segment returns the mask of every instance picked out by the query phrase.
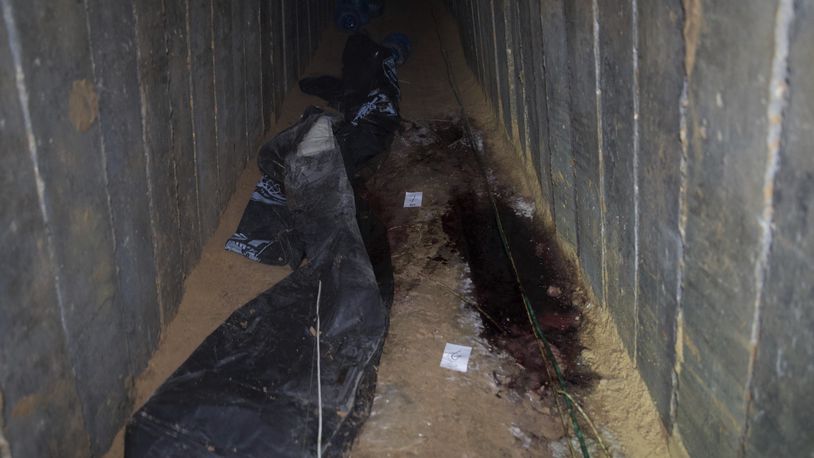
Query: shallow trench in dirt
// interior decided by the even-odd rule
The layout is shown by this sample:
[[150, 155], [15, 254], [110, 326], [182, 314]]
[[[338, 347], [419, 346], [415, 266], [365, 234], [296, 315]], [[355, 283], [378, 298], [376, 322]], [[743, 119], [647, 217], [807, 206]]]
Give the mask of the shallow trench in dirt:
[[[479, 201], [473, 193], [454, 196], [443, 219], [444, 228], [457, 252], [470, 268], [478, 310], [484, 325], [483, 335], [496, 347], [506, 350], [526, 369], [521, 380], [512, 381], [520, 388], [535, 389], [549, 385], [552, 369], [540, 353], [529, 317], [526, 312], [517, 278], [501, 239], [495, 216], [495, 208], [488, 202]], [[570, 385], [585, 387], [591, 379], [591, 374], [577, 362], [581, 350], [578, 333], [582, 315], [574, 302], [575, 290], [573, 281], [569, 278], [566, 264], [541, 232], [532, 226], [532, 221], [522, 213], [518, 212], [502, 196], [496, 199], [497, 209], [509, 243], [510, 252], [516, 264], [523, 288], [531, 303], [543, 332], [550, 343], [558, 364]]]
[[[474, 287], [474, 301], [469, 304], [477, 310], [483, 322], [482, 336], [497, 348], [508, 351], [525, 370], [520, 379], [511, 381], [518, 389], [535, 390], [549, 385], [550, 367], [541, 355], [521, 296], [520, 285], [529, 299], [542, 329], [568, 382], [575, 386], [586, 387], [592, 378], [591, 374], [577, 362], [581, 349], [578, 336], [581, 314], [579, 306], [585, 302], [580, 296], [573, 269], [564, 259], [551, 238], [533, 219], [534, 205], [513, 194], [479, 165], [475, 155], [485, 153], [470, 146], [461, 120], [451, 119], [442, 122], [428, 122], [434, 142], [414, 149], [406, 165], [413, 168], [419, 162], [431, 161], [442, 176], [446, 167], [454, 167], [463, 172], [461, 183], [453, 183], [441, 224], [448, 238], [448, 246], [454, 253], [430, 257], [426, 261], [448, 263], [450, 255], [458, 256], [468, 267]], [[498, 224], [502, 225], [508, 244], [508, 251], [502, 240]], [[518, 278], [511, 264], [510, 254], [517, 266]]]
[[[548, 455], [565, 448], [560, 441], [565, 433], [555, 400], [557, 385], [551, 367], [542, 356], [521, 298], [518, 282], [501, 240], [494, 209], [498, 210], [523, 285], [570, 389], [577, 394], [589, 388], [595, 376], [580, 361], [579, 329], [582, 322], [581, 307], [585, 302], [581, 289], [573, 279], [573, 270], [534, 218], [534, 204], [510, 192], [489, 171], [483, 172], [475, 156], [482, 145], [471, 145], [459, 118], [449, 115], [426, 121], [405, 121], [389, 155], [371, 166], [361, 191], [387, 227], [397, 283], [390, 332], [386, 342], [372, 414], [353, 449], [353, 456], [410, 455], [427, 456], [462, 449], [484, 457], [483, 445], [508, 456]], [[469, 371], [462, 375], [437, 367], [444, 341], [469, 344], [474, 348]], [[403, 208], [404, 192], [423, 191], [424, 203], [420, 209]], [[461, 435], [466, 428], [473, 433], [455, 447], [445, 435]], [[489, 198], [490, 188], [495, 198], [495, 208]], [[458, 421], [472, 422], [464, 428]], [[424, 423], [426, 431], [414, 425]]]

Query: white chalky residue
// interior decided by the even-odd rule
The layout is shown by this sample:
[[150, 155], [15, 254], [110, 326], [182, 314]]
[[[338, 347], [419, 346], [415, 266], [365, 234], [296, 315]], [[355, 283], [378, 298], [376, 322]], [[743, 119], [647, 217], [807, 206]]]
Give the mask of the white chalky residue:
[[521, 441], [523, 449], [527, 449], [531, 447], [532, 439], [516, 425], [512, 424], [509, 429], [509, 430], [513, 436], [517, 439]]
[[406, 146], [427, 146], [435, 143], [436, 139], [435, 133], [423, 126], [418, 126], [420, 127], [407, 129], [402, 133], [400, 137]]
[[524, 198], [519, 196], [515, 196], [510, 199], [510, 204], [515, 214], [515, 215], [523, 217], [528, 219], [532, 219], [534, 215], [535, 210], [535, 206], [533, 201]]

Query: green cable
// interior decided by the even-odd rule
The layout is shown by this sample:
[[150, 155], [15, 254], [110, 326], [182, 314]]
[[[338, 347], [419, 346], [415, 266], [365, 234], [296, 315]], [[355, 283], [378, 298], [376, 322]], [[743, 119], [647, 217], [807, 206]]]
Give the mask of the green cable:
[[526, 311], [533, 327], [534, 334], [543, 344], [545, 351], [546, 357], [551, 363], [554, 369], [564, 399], [584, 458], [590, 458], [584, 436], [579, 425], [571, 398], [566, 389], [566, 382], [547, 339], [544, 334], [540, 326], [535, 312], [533, 309], [520, 279], [519, 272], [511, 252], [508, 240], [504, 231], [498, 209], [487, 180], [487, 188], [493, 207], [504, 250], [511, 263]]
[[498, 209], [485, 168], [475, 148], [474, 138], [472, 134], [463, 104], [454, 81], [447, 53], [443, 46], [443, 41], [441, 37], [435, 12], [431, 9], [432, 18], [447, 72], [447, 76], [455, 98], [461, 110], [461, 116], [469, 142], [469, 146], [483, 178], [494, 212], [504, 251], [509, 258], [528, 318], [532, 325], [535, 337], [543, 344], [545, 359], [549, 360], [554, 369], [564, 399], [579, 443], [583, 458], [590, 458], [584, 435], [579, 425], [572, 400], [566, 389], [566, 383], [549, 343], [541, 329], [536, 315], [526, 294], [520, 278], [519, 271], [512, 255], [508, 240], [505, 233]]
[[481, 159], [474, 149], [473, 137], [464, 111], [461, 105], [463, 120], [471, 150], [474, 155], [485, 184], [494, 213], [504, 251], [509, 259], [524, 305], [527, 314], [532, 325], [535, 336], [542, 342], [546, 357], [553, 367], [561, 390], [565, 395], [562, 396], [565, 402], [584, 458], [591, 458], [584, 437], [579, 424], [571, 398], [566, 389], [566, 382], [548, 341], [540, 326], [536, 313], [531, 305], [520, 277], [519, 271], [511, 251], [508, 239], [505, 232], [494, 195]]

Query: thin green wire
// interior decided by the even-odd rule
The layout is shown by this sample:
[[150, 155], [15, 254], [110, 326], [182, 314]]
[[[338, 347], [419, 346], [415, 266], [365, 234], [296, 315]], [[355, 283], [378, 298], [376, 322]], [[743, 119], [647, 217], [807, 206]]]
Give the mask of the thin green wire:
[[447, 52], [443, 47], [443, 43], [434, 9], [430, 9], [435, 25], [435, 29], [444, 60], [447, 72], [447, 76], [455, 98], [461, 110], [461, 115], [469, 142], [469, 146], [483, 178], [494, 212], [504, 251], [510, 261], [521, 296], [523, 300], [525, 309], [533, 328], [534, 333], [539, 342], [543, 343], [545, 357], [553, 366], [561, 391], [566, 395], [562, 396], [565, 402], [579, 443], [583, 458], [590, 458], [584, 435], [579, 425], [573, 404], [566, 388], [566, 383], [549, 343], [541, 329], [536, 315], [526, 294], [520, 278], [519, 271], [512, 255], [508, 240], [505, 233], [498, 209], [485, 168], [474, 146], [474, 138], [472, 134], [462, 101], [458, 92], [451, 70]]
[[526, 293], [520, 277], [519, 270], [513, 257], [495, 199], [483, 163], [474, 148], [473, 137], [470, 130], [469, 125], [462, 107], [462, 113], [469, 142], [485, 184], [494, 213], [504, 251], [509, 259], [524, 305], [527, 314], [532, 325], [535, 336], [542, 342], [546, 357], [553, 366], [561, 391], [566, 394], [562, 396], [565, 402], [584, 458], [591, 458], [584, 437], [579, 425], [573, 404], [566, 388], [566, 382], [548, 341], [540, 326], [537, 316]]
[[542, 331], [537, 317], [526, 294], [520, 278], [518, 269], [512, 255], [499, 213], [498, 209], [487, 180], [487, 188], [493, 207], [504, 250], [511, 263], [526, 311], [532, 324], [535, 335], [543, 344], [545, 351], [546, 357], [550, 362], [554, 369], [561, 391], [564, 393], [563, 398], [565, 402], [584, 458], [590, 458], [584, 436], [579, 425], [571, 398], [566, 389], [566, 382], [547, 339]]

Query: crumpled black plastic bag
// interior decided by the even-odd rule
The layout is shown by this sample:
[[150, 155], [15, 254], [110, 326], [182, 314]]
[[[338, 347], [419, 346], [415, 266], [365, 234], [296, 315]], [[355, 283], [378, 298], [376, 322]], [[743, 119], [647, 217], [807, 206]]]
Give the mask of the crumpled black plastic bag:
[[294, 228], [282, 183], [273, 179], [267, 175], [263, 175], [256, 185], [235, 233], [226, 242], [225, 249], [236, 253], [256, 262], [273, 265], [288, 265], [293, 269], [299, 265], [304, 255], [304, 246]]
[[365, 34], [360, 33], [352, 35], [347, 39], [342, 58], [342, 78], [331, 76], [306, 77], [299, 81], [299, 86], [303, 92], [323, 98], [333, 107], [343, 113], [343, 119], [335, 124], [335, 134], [339, 142], [349, 176], [354, 176], [363, 165], [379, 154], [388, 150], [394, 135], [400, 124], [399, 104], [400, 92], [397, 74], [396, 57], [391, 49], [380, 45]]
[[[380, 45], [364, 34], [354, 34], [347, 39], [342, 58], [342, 77], [322, 76], [304, 78], [298, 83], [303, 92], [321, 97], [333, 107], [342, 111], [343, 116], [334, 118], [334, 134], [340, 146], [348, 176], [352, 178], [372, 159], [388, 151], [400, 122], [398, 104], [400, 95], [395, 58], [391, 49]], [[254, 261], [274, 265], [288, 265], [294, 270], [304, 258], [303, 243], [293, 225], [287, 205], [284, 182], [285, 171], [282, 167], [278, 145], [298, 142], [301, 131], [292, 127], [278, 135], [289, 139], [284, 142], [271, 142], [262, 147], [257, 162], [264, 175], [257, 184], [236, 231], [226, 242], [225, 249], [234, 252]], [[320, 110], [312, 107], [306, 110], [305, 117]]]
[[388, 306], [392, 302], [393, 280], [385, 229], [352, 190], [333, 131], [334, 117], [310, 109], [299, 123], [279, 135], [262, 150], [259, 162], [264, 173], [272, 179], [282, 177], [290, 220], [302, 242], [307, 261], [285, 279], [233, 313], [222, 325], [212, 333], [133, 417], [126, 428], [125, 449], [126, 457], [178, 457], [233, 456], [237, 457], [314, 456], [317, 451], [316, 304], [320, 281], [320, 350], [324, 456], [339, 456], [349, 448], [362, 421], [367, 417], [373, 398], [377, 365], [388, 323]]
[[[272, 265], [288, 265], [294, 270], [304, 258], [305, 246], [294, 226], [286, 195], [285, 182], [288, 171], [285, 160], [291, 145], [299, 144], [306, 133], [298, 123], [279, 133], [274, 140], [263, 145], [258, 155], [258, 165], [263, 175], [256, 185], [235, 233], [226, 241], [225, 249], [243, 256], [254, 261]], [[323, 112], [315, 107], [308, 107], [300, 119], [304, 119]]]

